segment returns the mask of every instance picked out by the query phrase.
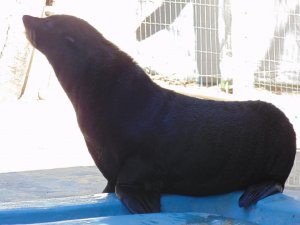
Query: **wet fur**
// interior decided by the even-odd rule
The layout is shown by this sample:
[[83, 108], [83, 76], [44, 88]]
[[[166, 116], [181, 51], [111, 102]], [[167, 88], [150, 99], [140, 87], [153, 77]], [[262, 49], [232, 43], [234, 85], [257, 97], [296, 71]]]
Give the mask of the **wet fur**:
[[130, 209], [130, 203], [124, 197], [133, 192], [138, 196], [154, 196], [166, 193], [193, 195], [199, 196], [225, 193], [246, 188], [263, 182], [274, 181], [284, 186], [293, 164], [296, 147], [295, 134], [292, 126], [285, 115], [273, 105], [261, 101], [229, 102], [203, 100], [182, 95], [160, 87], [151, 81], [145, 73], [130, 57], [104, 38], [99, 32], [82, 20], [69, 16], [54, 16], [36, 21], [25, 17], [24, 22], [27, 32], [34, 33], [32, 42], [34, 46], [45, 54], [52, 65], [62, 86], [70, 99], [76, 112], [79, 125], [86, 141], [89, 151], [97, 166], [108, 181], [105, 192], [115, 192], [116, 186], [120, 187], [119, 196]]

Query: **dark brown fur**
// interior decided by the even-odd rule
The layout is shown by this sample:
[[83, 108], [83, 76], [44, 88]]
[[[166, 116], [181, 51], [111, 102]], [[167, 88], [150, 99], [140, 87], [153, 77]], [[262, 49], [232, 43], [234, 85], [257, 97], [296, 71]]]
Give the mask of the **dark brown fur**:
[[[38, 49], [45, 54], [52, 65], [61, 84], [74, 106], [79, 124], [89, 150], [97, 166], [108, 181], [106, 192], [116, 192], [131, 212], [153, 212], [159, 210], [159, 197], [161, 193], [169, 193], [193, 195], [208, 195], [225, 193], [250, 187], [240, 205], [247, 206], [270, 194], [263, 194], [253, 200], [247, 198], [255, 196], [255, 191], [262, 192], [261, 188], [253, 185], [267, 185], [283, 187], [293, 165], [296, 147], [295, 134], [292, 126], [285, 115], [273, 105], [261, 101], [229, 102], [202, 100], [186, 96], [164, 89], [153, 83], [139, 66], [126, 54], [122, 52], [85, 21], [71, 16], [59, 15], [42, 19], [24, 16], [24, 22], [29, 40]], [[271, 194], [282, 190], [275, 188]]]

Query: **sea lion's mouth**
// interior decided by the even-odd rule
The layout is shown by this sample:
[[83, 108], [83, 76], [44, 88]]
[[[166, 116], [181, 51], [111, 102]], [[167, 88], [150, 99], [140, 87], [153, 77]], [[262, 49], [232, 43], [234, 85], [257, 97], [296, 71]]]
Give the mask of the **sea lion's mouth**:
[[36, 22], [36, 18], [31, 16], [25, 15], [23, 17], [23, 23], [25, 27], [26, 32], [26, 36], [27, 38], [31, 43], [35, 48], [36, 46], [36, 35], [34, 27], [35, 27]]

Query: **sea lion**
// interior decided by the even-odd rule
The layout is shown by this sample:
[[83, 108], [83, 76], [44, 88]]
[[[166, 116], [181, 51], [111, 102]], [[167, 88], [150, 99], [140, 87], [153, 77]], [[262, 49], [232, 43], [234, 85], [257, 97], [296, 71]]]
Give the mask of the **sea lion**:
[[219, 194], [246, 189], [239, 201], [240, 207], [247, 207], [272, 194], [282, 192], [286, 180], [293, 165], [296, 149], [295, 131], [284, 113], [271, 104], [259, 101], [231, 102], [204, 100], [186, 96], [163, 88], [154, 83], [136, 63], [129, 56], [103, 37], [98, 31], [82, 19], [66, 15], [56, 15], [46, 18], [38, 18], [25, 15], [23, 20], [28, 38], [32, 45], [43, 53], [52, 65], [59, 80], [75, 109], [79, 126], [83, 134], [89, 151], [97, 166], [108, 182], [104, 192], [115, 192], [131, 213], [160, 212], [160, 196], [164, 193], [199, 196]]

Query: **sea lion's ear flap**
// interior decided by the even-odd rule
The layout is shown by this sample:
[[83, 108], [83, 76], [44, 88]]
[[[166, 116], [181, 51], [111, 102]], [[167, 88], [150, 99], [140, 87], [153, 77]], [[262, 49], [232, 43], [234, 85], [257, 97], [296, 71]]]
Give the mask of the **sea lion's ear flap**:
[[74, 44], [75, 43], [75, 39], [72, 37], [68, 35], [69, 36], [65, 36], [65, 38], [69, 43]]

